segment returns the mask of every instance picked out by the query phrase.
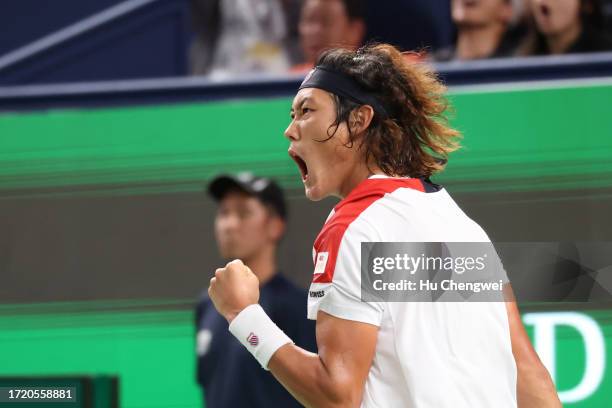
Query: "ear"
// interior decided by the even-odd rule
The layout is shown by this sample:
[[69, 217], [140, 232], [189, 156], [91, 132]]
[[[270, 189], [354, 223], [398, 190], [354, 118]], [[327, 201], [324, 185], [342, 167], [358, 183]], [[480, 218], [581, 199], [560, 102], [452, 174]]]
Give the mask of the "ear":
[[284, 221], [278, 216], [274, 214], [269, 216], [267, 228], [267, 232], [268, 236], [272, 241], [277, 242], [283, 235], [285, 231], [286, 225], [285, 221]]
[[351, 112], [349, 120], [350, 127], [353, 134], [357, 134], [361, 133], [366, 130], [369, 126], [371, 122], [374, 115], [374, 109], [369, 105], [362, 105]]

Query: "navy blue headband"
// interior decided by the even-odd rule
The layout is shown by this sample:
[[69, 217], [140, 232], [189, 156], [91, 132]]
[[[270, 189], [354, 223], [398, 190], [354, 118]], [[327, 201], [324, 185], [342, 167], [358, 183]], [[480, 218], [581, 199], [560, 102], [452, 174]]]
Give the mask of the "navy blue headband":
[[311, 70], [308, 74], [298, 89], [309, 88], [318, 88], [349, 99], [360, 104], [369, 105], [378, 113], [384, 117], [388, 117], [388, 114], [382, 103], [373, 95], [365, 90], [353, 79], [349, 76], [338, 72], [323, 66], [318, 66]]

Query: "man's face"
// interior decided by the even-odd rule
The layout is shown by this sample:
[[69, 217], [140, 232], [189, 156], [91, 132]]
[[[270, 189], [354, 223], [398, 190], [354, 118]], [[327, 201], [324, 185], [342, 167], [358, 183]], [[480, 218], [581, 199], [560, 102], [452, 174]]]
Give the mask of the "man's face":
[[489, 25], [495, 22], [507, 23], [511, 17], [512, 11], [510, 4], [505, 0], [452, 0], [452, 17], [454, 22], [460, 27], [476, 27]]
[[532, 12], [539, 30], [545, 35], [553, 35], [561, 33], [565, 31], [573, 25], [578, 23], [580, 19], [580, 0], [531, 0], [530, 4]]
[[[348, 129], [345, 123], [341, 123], [337, 129], [330, 127], [336, 119], [336, 107], [331, 94], [318, 88], [304, 88], [297, 93], [294, 99], [292, 107], [292, 120], [285, 132], [285, 136], [290, 140], [289, 155], [297, 162], [305, 188], [305, 194], [310, 200], [317, 201], [331, 195], [339, 196], [342, 187], [360, 161], [364, 160], [356, 142], [351, 148], [344, 146], [348, 140]], [[336, 130], [333, 137], [328, 137]]]
[[333, 46], [342, 46], [352, 48], [358, 47], [361, 43], [364, 33], [363, 22], [360, 20], [351, 21], [348, 16], [343, 2], [340, 0], [306, 0], [301, 12], [299, 26], [299, 30], [303, 52], [307, 61], [314, 62], [320, 53], [326, 49]]
[[231, 190], [220, 200], [215, 220], [215, 235], [220, 254], [225, 259], [238, 259], [248, 260], [260, 251], [267, 245], [276, 243], [279, 237], [277, 231], [273, 226], [276, 216], [271, 214], [269, 209], [257, 198], [240, 190]]

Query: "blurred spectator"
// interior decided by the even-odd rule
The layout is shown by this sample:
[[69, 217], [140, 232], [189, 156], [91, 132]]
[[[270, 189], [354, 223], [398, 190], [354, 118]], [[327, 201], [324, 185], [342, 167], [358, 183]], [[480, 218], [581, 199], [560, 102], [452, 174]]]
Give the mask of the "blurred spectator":
[[291, 66], [300, 63], [304, 60], [300, 43], [299, 30], [298, 30], [300, 14], [303, 2], [303, 0], [280, 0], [283, 6], [287, 30], [285, 41], [285, 47]]
[[[314, 322], [306, 319], [307, 294], [305, 290], [299, 289], [278, 272], [275, 258], [278, 244], [284, 232], [287, 213], [282, 190], [270, 179], [256, 177], [249, 173], [243, 173], [236, 176], [220, 176], [211, 182], [207, 191], [219, 203], [215, 221], [215, 235], [220, 254], [227, 260], [240, 259], [256, 274], [260, 282], [260, 304], [277, 325], [299, 346], [310, 351], [316, 351]], [[197, 345], [197, 379], [203, 390], [207, 408], [239, 407], [244, 408], [297, 407], [301, 406], [268, 371], [263, 371], [259, 364], [234, 336], [229, 332], [227, 321], [216, 310], [205, 292], [196, 309]]]
[[290, 65], [288, 56], [284, 48], [287, 30], [283, 6], [279, 0], [192, 0], [192, 9], [196, 35], [190, 49], [190, 61], [192, 74], [200, 75], [207, 74], [217, 78], [231, 77], [243, 73], [262, 72], [281, 73], [286, 71]]
[[605, 30], [608, 36], [611, 37], [612, 35], [612, 0], [602, 0], [602, 6], [601, 6], [603, 14]]
[[612, 50], [612, 41], [605, 33], [604, 19], [601, 3], [597, 0], [530, 0], [531, 9], [535, 22], [538, 34], [531, 53], [533, 55], [595, 52]]
[[513, 5], [511, 0], [451, 0], [451, 12], [453, 21], [457, 28], [457, 37], [455, 45], [440, 50], [434, 54], [434, 59], [441, 61], [452, 60], [466, 60], [506, 56], [512, 52], [513, 44], [509, 44], [503, 40], [513, 16]]
[[513, 15], [508, 28], [503, 38], [500, 47], [501, 51], [495, 56], [526, 56], [530, 54], [536, 41], [537, 33], [531, 12], [531, 8], [528, 0], [512, 0]]
[[300, 15], [299, 28], [300, 40], [304, 57], [304, 62], [291, 68], [295, 72], [304, 72], [312, 68], [319, 54], [327, 48], [336, 47], [341, 47], [353, 49], [359, 47], [363, 42], [366, 28], [365, 23], [365, 5], [364, 0], [305, 0]]

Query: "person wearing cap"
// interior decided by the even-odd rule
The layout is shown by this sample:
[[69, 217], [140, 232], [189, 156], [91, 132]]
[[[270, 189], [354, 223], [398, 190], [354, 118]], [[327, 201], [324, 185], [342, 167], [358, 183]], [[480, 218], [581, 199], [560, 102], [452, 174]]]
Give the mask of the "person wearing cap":
[[[288, 152], [297, 164], [308, 200], [317, 201], [330, 196], [341, 198], [332, 210], [313, 244], [313, 272], [308, 301], [308, 318], [316, 320], [317, 354], [302, 349], [261, 309], [258, 277], [238, 259], [216, 270], [208, 289], [214, 305], [229, 323], [229, 330], [265, 369], [270, 371], [302, 404], [309, 407], [416, 408], [470, 408], [561, 407], [552, 379], [534, 350], [525, 331], [507, 278], [501, 273], [495, 298], [488, 301], [468, 302], [454, 296], [453, 301], [412, 301], [407, 297], [392, 302], [378, 297], [363, 298], [370, 272], [367, 266], [362, 279], [362, 243], [480, 243], [491, 246], [486, 232], [463, 212], [444, 188], [429, 179], [444, 168], [450, 153], [459, 147], [459, 132], [447, 124], [445, 88], [428, 66], [407, 62], [396, 48], [387, 44], [373, 44], [355, 50], [333, 49], [323, 53], [293, 99], [290, 122], [284, 134], [289, 143]], [[407, 277], [404, 271], [392, 268], [385, 273]], [[428, 270], [421, 269], [419, 278], [427, 280]]]
[[[305, 318], [306, 304], [306, 293], [294, 285], [278, 271], [276, 261], [277, 246], [284, 232], [287, 218], [287, 209], [282, 190], [275, 182], [268, 178], [256, 177], [249, 172], [236, 175], [224, 175], [216, 178], [208, 185], [208, 193], [219, 204], [215, 220], [215, 236], [221, 256], [228, 260], [239, 258], [252, 270], [259, 280], [260, 304], [275, 323], [306, 349], [314, 351], [316, 347], [314, 336], [315, 332], [314, 324]], [[300, 407], [299, 403], [268, 373], [262, 373], [259, 365], [236, 339], [228, 332], [226, 319], [216, 311], [207, 295], [204, 294], [197, 305], [196, 318], [197, 379], [203, 390], [203, 397], [207, 408], [243, 407]], [[258, 342], [257, 338], [251, 338], [251, 342]]]

